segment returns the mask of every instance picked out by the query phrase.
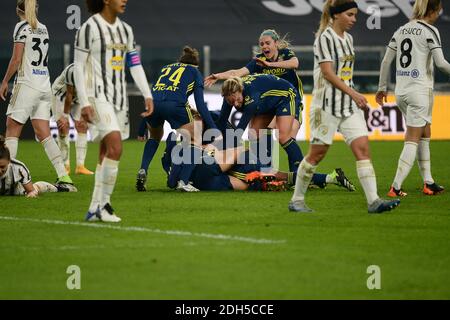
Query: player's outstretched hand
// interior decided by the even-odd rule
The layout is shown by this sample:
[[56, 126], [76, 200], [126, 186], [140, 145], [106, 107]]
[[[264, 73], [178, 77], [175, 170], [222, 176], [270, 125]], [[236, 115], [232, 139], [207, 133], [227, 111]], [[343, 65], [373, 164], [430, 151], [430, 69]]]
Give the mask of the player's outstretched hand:
[[89, 123], [93, 123], [94, 121], [94, 111], [92, 107], [93, 106], [85, 106], [87, 107], [83, 107], [81, 112], [81, 116], [85, 121]]
[[376, 103], [377, 101], [378, 105], [383, 106], [386, 101], [387, 103], [387, 92], [383, 91], [378, 91], [376, 94]]
[[206, 87], [210, 87], [216, 83], [218, 79], [216, 75], [214, 74], [212, 74], [208, 76], [204, 79], [204, 84]]
[[258, 58], [255, 57], [254, 60], [256, 60], [256, 63], [261, 66], [270, 67], [271, 67], [271, 63], [268, 61]]
[[140, 114], [144, 118], [149, 116], [153, 114], [154, 110], [154, 106], [153, 99], [149, 98], [146, 98], [145, 101], [146, 111]]
[[0, 96], [3, 101], [6, 101], [6, 97], [8, 92], [8, 83], [6, 82], [2, 82], [0, 89]]

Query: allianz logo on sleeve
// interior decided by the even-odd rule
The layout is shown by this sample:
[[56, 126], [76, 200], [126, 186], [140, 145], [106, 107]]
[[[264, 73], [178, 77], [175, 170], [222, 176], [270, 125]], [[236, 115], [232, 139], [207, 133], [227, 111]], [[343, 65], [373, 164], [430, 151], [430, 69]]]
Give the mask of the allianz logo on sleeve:
[[[279, 14], [282, 14], [292, 16], [303, 16], [311, 14], [315, 9], [321, 12], [322, 11], [325, 0], [290, 0], [286, 1], [276, 0], [261, 0], [261, 3], [268, 9]], [[395, 17], [399, 15], [403, 15], [408, 18], [411, 17], [415, 0], [358, 0], [358, 5], [361, 11], [369, 15], [370, 15], [371, 7], [376, 6], [380, 8], [382, 18], [386, 18]]]

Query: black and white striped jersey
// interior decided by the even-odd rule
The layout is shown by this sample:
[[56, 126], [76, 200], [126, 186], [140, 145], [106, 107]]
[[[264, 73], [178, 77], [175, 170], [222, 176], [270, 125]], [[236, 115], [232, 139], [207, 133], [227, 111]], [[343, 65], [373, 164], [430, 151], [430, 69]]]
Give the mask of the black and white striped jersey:
[[440, 35], [438, 29], [431, 25], [421, 20], [412, 20], [398, 29], [393, 36], [388, 46], [397, 52], [396, 65], [396, 83], [395, 94], [401, 95], [419, 91], [434, 89], [434, 61], [432, 55], [432, 50], [442, 47]]
[[[67, 91], [67, 85], [69, 85], [75, 87], [74, 72], [74, 64], [72, 63], [63, 70], [63, 71], [53, 83], [52, 87], [52, 91], [53, 93], [61, 102], [64, 101]], [[78, 101], [76, 95], [76, 88], [75, 90], [75, 94], [73, 99], [73, 103], [78, 105]]]
[[341, 79], [350, 87], [354, 88], [353, 77], [353, 73], [355, 61], [355, 53], [353, 45], [353, 39], [351, 35], [345, 32], [343, 38], [338, 35], [331, 27], [328, 27], [317, 37], [314, 43], [314, 80], [313, 101], [312, 103], [314, 107], [321, 107], [324, 111], [328, 112], [337, 117], [347, 117], [352, 115], [357, 108], [356, 104], [351, 97], [335, 87], [328, 81], [324, 78], [319, 65], [324, 62], [332, 62], [332, 66], [337, 76]]
[[127, 53], [135, 50], [135, 43], [132, 29], [129, 25], [117, 18], [114, 24], [109, 23], [99, 14], [95, 14], [86, 21], [77, 32], [75, 43], [75, 50], [80, 50], [89, 54], [88, 62], [85, 67], [86, 91], [88, 98], [93, 98], [105, 100], [112, 104], [118, 110], [125, 110], [128, 106], [126, 87], [125, 72]]
[[24, 43], [24, 50], [23, 57], [17, 72], [15, 83], [20, 84], [24, 84], [36, 90], [43, 92], [49, 92], [51, 89], [49, 72], [48, 67], [48, 60], [49, 38], [48, 32], [46, 26], [39, 22], [36, 29], [33, 30], [27, 21], [22, 21], [16, 24], [13, 37], [14, 43]]
[[0, 178], [0, 195], [16, 195], [19, 187], [25, 185], [31, 182], [31, 176], [29, 171], [25, 164], [17, 160], [12, 159], [4, 176]]

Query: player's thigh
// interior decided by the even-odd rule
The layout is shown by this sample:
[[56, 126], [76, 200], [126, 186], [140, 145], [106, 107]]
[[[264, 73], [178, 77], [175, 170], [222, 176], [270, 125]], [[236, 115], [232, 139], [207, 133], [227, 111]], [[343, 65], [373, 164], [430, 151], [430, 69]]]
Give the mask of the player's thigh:
[[249, 137], [252, 138], [260, 137], [264, 132], [263, 130], [267, 128], [268, 128], [272, 121], [277, 121], [273, 118], [275, 118], [273, 114], [261, 114], [253, 117], [250, 122], [249, 127]]
[[358, 108], [350, 117], [342, 118], [342, 119], [338, 128], [340, 133], [342, 134], [345, 140], [346, 144], [350, 146], [352, 142], [361, 137], [367, 137], [368, 135], [367, 125], [364, 114], [362, 110]]
[[23, 84], [18, 83], [14, 86], [11, 98], [8, 107], [6, 115], [17, 122], [25, 124], [32, 114], [34, 109], [39, 105], [41, 93], [38, 91]]
[[52, 102], [52, 95], [51, 91], [47, 91], [49, 92], [44, 92], [40, 93], [39, 98], [37, 102], [35, 107], [33, 109], [30, 116], [31, 120], [39, 120], [50, 121], [50, 117]]
[[98, 100], [94, 100], [96, 101], [92, 101], [92, 106], [94, 110], [95, 114], [95, 118], [94, 123], [97, 131], [99, 132], [97, 138], [102, 141], [106, 136], [112, 132], [117, 132], [122, 133], [122, 129], [117, 115], [113, 105], [106, 101]]
[[311, 135], [310, 140], [311, 144], [322, 145], [330, 145], [333, 143], [333, 139], [336, 132], [341, 119], [335, 117], [329, 113], [322, 110], [322, 108], [312, 106], [310, 113], [310, 121]]

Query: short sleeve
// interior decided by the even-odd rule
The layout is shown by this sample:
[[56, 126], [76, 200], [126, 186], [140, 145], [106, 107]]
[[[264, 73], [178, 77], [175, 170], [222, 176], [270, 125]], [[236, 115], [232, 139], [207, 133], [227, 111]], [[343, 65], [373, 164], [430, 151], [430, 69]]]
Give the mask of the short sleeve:
[[427, 44], [429, 49], [432, 50], [442, 47], [441, 40], [439, 32], [436, 28], [427, 28], [426, 37]]
[[333, 61], [331, 45], [331, 40], [324, 34], [326, 33], [322, 33], [316, 40], [316, 43], [314, 49], [314, 53], [318, 58], [318, 63], [327, 62], [331, 62]]
[[398, 44], [397, 43], [398, 35], [398, 31], [396, 31], [390, 40], [389, 44], [388, 45], [389, 48], [395, 51], [397, 51]]
[[248, 69], [250, 74], [257, 73], [257, 67], [256, 60], [254, 59], [252, 59], [245, 67]]
[[15, 30], [14, 29], [13, 41], [16, 43], [25, 43], [26, 39], [28, 35], [28, 27], [27, 29], [28, 24], [27, 22], [23, 22], [18, 24], [17, 23]]
[[67, 85], [74, 86], [75, 81], [74, 80], [74, 65], [72, 65], [68, 67], [65, 73], [65, 84]]
[[296, 56], [293, 50], [289, 49], [285, 49], [285, 60], [289, 60], [295, 58], [296, 58]]

